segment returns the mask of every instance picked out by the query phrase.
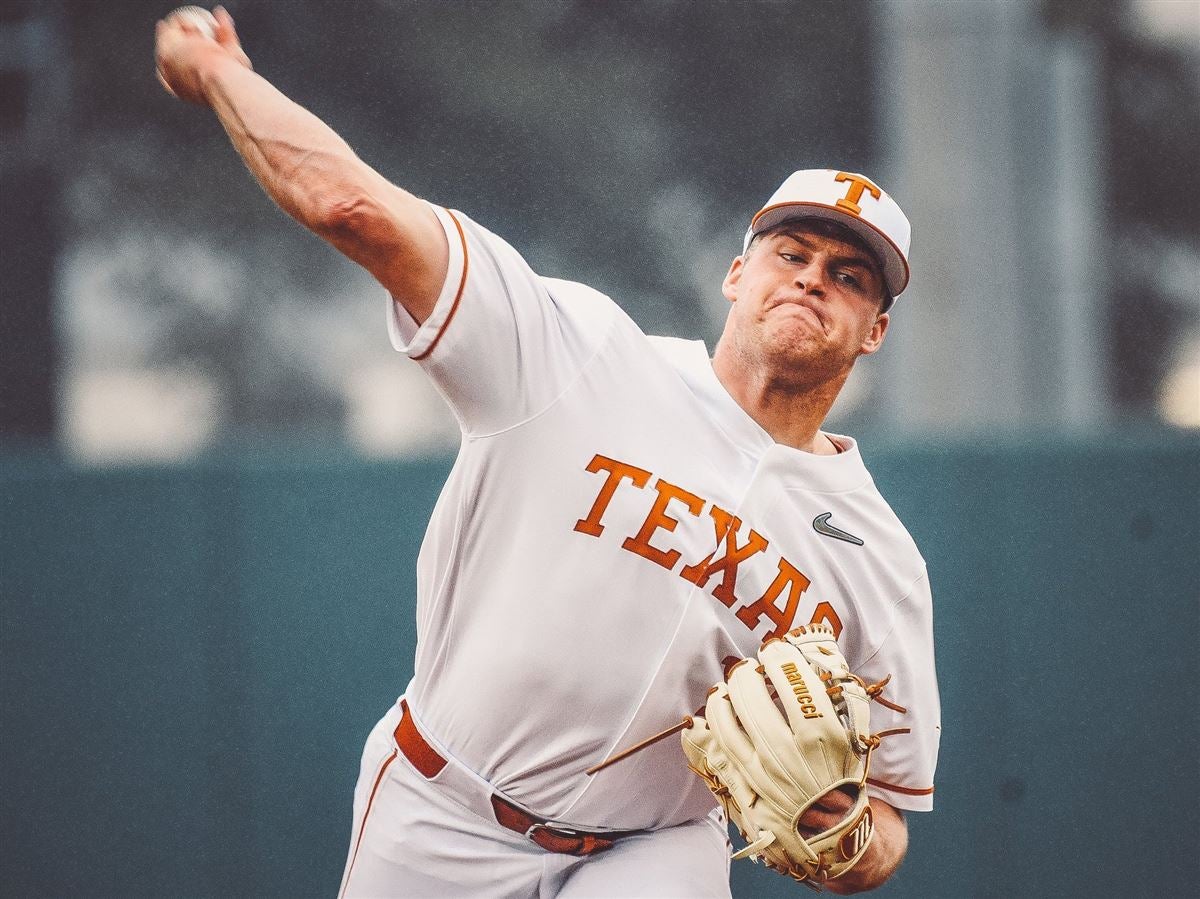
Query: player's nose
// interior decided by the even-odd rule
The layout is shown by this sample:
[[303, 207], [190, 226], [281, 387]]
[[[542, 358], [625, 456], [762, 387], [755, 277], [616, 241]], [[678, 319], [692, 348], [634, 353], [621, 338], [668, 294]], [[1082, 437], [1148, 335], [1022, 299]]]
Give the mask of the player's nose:
[[823, 262], [818, 259], [812, 258], [804, 265], [795, 270], [793, 277], [795, 285], [804, 292], [818, 294], [823, 293], [827, 276]]

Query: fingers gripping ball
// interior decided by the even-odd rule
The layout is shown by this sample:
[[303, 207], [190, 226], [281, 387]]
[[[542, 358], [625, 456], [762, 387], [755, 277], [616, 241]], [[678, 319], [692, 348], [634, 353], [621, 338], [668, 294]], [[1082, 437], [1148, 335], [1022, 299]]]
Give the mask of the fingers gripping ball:
[[204, 36], [215, 41], [217, 32], [217, 20], [211, 12], [199, 6], [190, 5], [177, 8], [166, 17], [168, 21], [175, 19], [191, 24]]
[[[733, 858], [751, 857], [814, 887], [843, 875], [864, 855], [874, 831], [865, 787], [871, 749], [879, 742], [869, 731], [870, 694], [860, 679], [851, 673], [829, 627], [818, 624], [797, 628], [784, 638], [767, 641], [759, 650], [757, 666], [750, 658], [738, 663], [708, 694], [703, 717], [697, 716], [682, 734], [682, 745], [690, 766], [706, 783], [749, 844]], [[840, 789], [855, 797], [853, 805], [838, 825], [806, 838], [799, 825], [806, 811], [828, 792]]]
[[[157, 78], [170, 95], [192, 103], [207, 105], [201, 94], [200, 79], [201, 64], [206, 57], [212, 59], [212, 53], [230, 52], [249, 68], [249, 63], [232, 36], [231, 21], [219, 7], [217, 15], [197, 6], [185, 6], [171, 12], [157, 25], [155, 50]], [[222, 32], [222, 17], [227, 24], [226, 33]]]

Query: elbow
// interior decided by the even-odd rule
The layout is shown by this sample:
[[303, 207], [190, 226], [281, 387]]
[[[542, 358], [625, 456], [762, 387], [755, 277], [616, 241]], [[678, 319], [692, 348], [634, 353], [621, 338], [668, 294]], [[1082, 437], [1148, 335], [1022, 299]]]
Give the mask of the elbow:
[[374, 274], [381, 260], [394, 259], [403, 253], [405, 235], [401, 223], [377, 197], [366, 191], [348, 190], [317, 202], [311, 227], [314, 232], [353, 261], [364, 266]]
[[362, 266], [395, 296], [411, 297], [431, 293], [430, 310], [445, 277], [446, 251], [437, 252], [446, 241], [436, 217], [426, 204], [399, 191], [373, 190], [358, 183], [323, 193], [305, 205], [308, 215], [301, 220], [315, 233], [352, 261]]
[[367, 192], [352, 189], [317, 198], [313, 201], [310, 222], [311, 228], [326, 239], [336, 243], [369, 233], [380, 214], [379, 206]]

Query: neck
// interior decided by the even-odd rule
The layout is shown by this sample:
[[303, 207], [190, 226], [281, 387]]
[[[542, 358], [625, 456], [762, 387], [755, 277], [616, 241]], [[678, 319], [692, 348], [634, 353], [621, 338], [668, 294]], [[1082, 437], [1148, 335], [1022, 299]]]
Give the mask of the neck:
[[778, 443], [820, 455], [834, 455], [839, 451], [820, 429], [849, 374], [848, 368], [834, 378], [807, 383], [800, 379], [781, 379], [768, 372], [740, 366], [726, 354], [718, 352], [713, 359], [713, 367], [717, 378], [738, 404]]

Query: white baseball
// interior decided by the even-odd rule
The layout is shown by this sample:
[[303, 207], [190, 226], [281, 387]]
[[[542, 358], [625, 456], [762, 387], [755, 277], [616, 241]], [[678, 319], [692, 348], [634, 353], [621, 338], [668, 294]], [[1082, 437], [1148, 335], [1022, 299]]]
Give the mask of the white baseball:
[[210, 11], [198, 6], [185, 6], [172, 11], [167, 18], [185, 21], [196, 27], [204, 36], [210, 39], [215, 39], [216, 35], [217, 21]]

